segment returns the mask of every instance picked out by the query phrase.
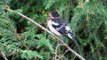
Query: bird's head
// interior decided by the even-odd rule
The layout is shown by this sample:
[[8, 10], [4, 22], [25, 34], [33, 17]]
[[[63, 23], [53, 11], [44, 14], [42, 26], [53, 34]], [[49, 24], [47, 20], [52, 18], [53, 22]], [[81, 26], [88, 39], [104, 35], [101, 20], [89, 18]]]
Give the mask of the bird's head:
[[48, 15], [50, 18], [59, 17], [59, 15], [57, 11], [55, 10], [51, 11], [50, 11]]

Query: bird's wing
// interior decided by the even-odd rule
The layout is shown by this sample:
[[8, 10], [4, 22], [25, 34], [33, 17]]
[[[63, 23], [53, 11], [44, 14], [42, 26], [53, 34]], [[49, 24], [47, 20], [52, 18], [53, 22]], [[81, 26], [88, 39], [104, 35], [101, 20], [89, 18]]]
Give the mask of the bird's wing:
[[69, 26], [67, 26], [66, 22], [60, 19], [55, 20], [57, 19], [53, 19], [52, 22], [53, 29], [54, 27], [57, 31], [63, 35], [67, 34], [67, 31], [71, 31]]
[[52, 24], [54, 28], [58, 28], [62, 26], [64, 24], [66, 24], [63, 20], [59, 19], [52, 19]]
[[61, 34], [69, 38], [79, 47], [79, 45], [76, 39], [75, 38], [75, 37], [72, 32], [72, 31], [69, 26], [67, 26], [66, 22], [65, 22], [61, 20], [52, 20], [52, 25], [54, 29], [55, 27], [56, 31], [57, 31]]

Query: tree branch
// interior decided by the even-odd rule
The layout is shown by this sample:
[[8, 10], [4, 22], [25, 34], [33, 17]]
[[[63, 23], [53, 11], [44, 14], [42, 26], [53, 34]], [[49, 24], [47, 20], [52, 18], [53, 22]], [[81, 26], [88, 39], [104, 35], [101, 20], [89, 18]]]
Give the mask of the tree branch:
[[[63, 45], [67, 47], [66, 48], [78, 57], [82, 60], [85, 60], [85, 58], [84, 58], [72, 49], [60, 38], [57, 36], [56, 36], [47, 29], [42, 26], [33, 20], [26, 16], [21, 13], [16, 12], [16, 14], [17, 14], [23, 18], [24, 18], [29, 21], [33, 23], [44, 30], [45, 31], [49, 33], [50, 35], [54, 36], [61, 42], [62, 42]], [[12, 12], [14, 12], [14, 11], [8, 8], [5, 8], [5, 10]]]
[[6, 56], [2, 50], [0, 50], [0, 53], [4, 59], [4, 60], [8, 60]]
[[66, 50], [62, 56], [63, 56], [70, 50]]
[[57, 49], [58, 51], [58, 47], [63, 46], [65, 46], [63, 44], [59, 44], [56, 46], [55, 53], [54, 52], [55, 56], [52, 60], [61, 60], [59, 59], [58, 58], [57, 51], [58, 53]]

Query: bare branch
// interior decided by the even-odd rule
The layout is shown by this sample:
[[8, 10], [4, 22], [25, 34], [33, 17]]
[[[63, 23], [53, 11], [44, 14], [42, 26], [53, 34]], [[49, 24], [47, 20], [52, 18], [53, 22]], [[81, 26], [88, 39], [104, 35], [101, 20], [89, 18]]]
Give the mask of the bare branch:
[[58, 47], [63, 46], [65, 45], [62, 44], [58, 44], [56, 47], [54, 54], [55, 54], [55, 58], [54, 56], [52, 60], [60, 60], [58, 59], [56, 58], [60, 56], [57, 55], [58, 50], [57, 52], [58, 48]]
[[6, 56], [2, 50], [0, 50], [0, 53], [4, 59], [4, 60], [8, 60]]
[[66, 50], [62, 56], [63, 56], [70, 50]]
[[[23, 18], [24, 18], [29, 21], [33, 23], [44, 30], [45, 31], [49, 33], [50, 35], [54, 36], [61, 42], [62, 42], [63, 45], [67, 47], [66, 48], [78, 57], [82, 60], [85, 60], [85, 58], [84, 58], [72, 49], [60, 38], [57, 36], [56, 36], [47, 29], [42, 26], [33, 20], [26, 16], [21, 13], [17, 13], [16, 11], [16, 15], [17, 14]], [[14, 12], [14, 11], [8, 8], [5, 8], [7, 11]]]

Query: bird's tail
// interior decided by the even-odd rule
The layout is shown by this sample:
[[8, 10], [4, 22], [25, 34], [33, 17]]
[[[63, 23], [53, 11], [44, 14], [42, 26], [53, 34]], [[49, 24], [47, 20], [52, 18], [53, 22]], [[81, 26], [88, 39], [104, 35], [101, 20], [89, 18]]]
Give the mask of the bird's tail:
[[82, 46], [81, 48], [79, 41], [78, 43], [78, 39], [77, 41], [76, 39], [72, 33], [70, 31], [66, 36], [76, 44], [78, 48], [80, 54], [84, 54], [82, 53], [83, 51]]
[[79, 43], [75, 38], [72, 33], [68, 33], [67, 36], [69, 38], [79, 47], [80, 47], [80, 44]]

